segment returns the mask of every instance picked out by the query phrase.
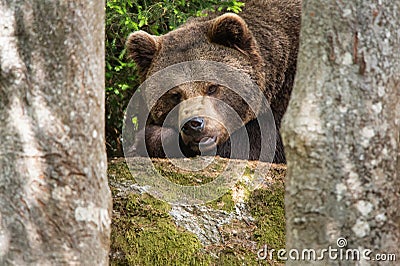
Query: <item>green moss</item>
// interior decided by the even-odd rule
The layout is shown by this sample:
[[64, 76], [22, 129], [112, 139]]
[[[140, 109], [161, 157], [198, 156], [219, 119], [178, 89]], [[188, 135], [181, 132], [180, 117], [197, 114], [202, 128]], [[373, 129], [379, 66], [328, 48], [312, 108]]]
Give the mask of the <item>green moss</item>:
[[[195, 235], [176, 226], [169, 213], [171, 206], [146, 194], [130, 194], [129, 183], [135, 183], [124, 160], [120, 159], [110, 161], [108, 171], [109, 180], [117, 187], [111, 186], [114, 200], [111, 241], [112, 256], [110, 260], [111, 265], [271, 265], [280, 265], [278, 261], [257, 261], [257, 250], [265, 245], [276, 250], [285, 247], [284, 187], [283, 180], [285, 168], [278, 166], [271, 168], [270, 178], [264, 187], [253, 191], [248, 191], [244, 182], [238, 182], [235, 187], [219, 198], [207, 204], [211, 208], [233, 212], [235, 207], [234, 196], [236, 192], [244, 189], [244, 196], [255, 221], [234, 220], [220, 228], [224, 239], [223, 243], [204, 247]], [[170, 166], [170, 164], [161, 160], [154, 160], [155, 167], [175, 183], [186, 185], [197, 185], [212, 181], [223, 168], [223, 164], [215, 164], [215, 167], [207, 169], [203, 172], [187, 172], [178, 170]], [[251, 176], [254, 171], [251, 166], [246, 168], [244, 175]], [[259, 246], [253, 246], [255, 241]]]
[[179, 264], [183, 265], [196, 264], [198, 265], [207, 263], [207, 257], [201, 251], [202, 246], [195, 237], [188, 233], [178, 231], [173, 224], [168, 221], [157, 221], [151, 228], [144, 228], [141, 232], [129, 231], [126, 236], [128, 242], [134, 243], [136, 248], [131, 249], [129, 254], [127, 254], [127, 260], [132, 265], [166, 265]]
[[280, 265], [273, 262], [266, 260], [259, 260], [257, 257], [257, 252], [247, 249], [243, 249], [235, 247], [233, 248], [225, 248], [218, 253], [218, 258], [214, 258], [211, 265], [236, 266], [240, 266], [247, 265], [245, 266], [276, 265]]
[[274, 183], [270, 189], [263, 189], [255, 190], [250, 197], [249, 201], [250, 211], [257, 221], [257, 228], [254, 233], [255, 240], [258, 242], [260, 248], [266, 245], [270, 248], [277, 250], [285, 247], [285, 222], [284, 199], [284, 186], [280, 183]]
[[[186, 186], [194, 186], [203, 185], [213, 181], [218, 178], [219, 174], [220, 174], [225, 170], [227, 163], [226, 159], [218, 158], [205, 168], [198, 171], [192, 171], [183, 169], [174, 165], [170, 162], [165, 160], [159, 159], [154, 159], [152, 160], [156, 170], [164, 177], [170, 181], [176, 184]], [[188, 163], [194, 163], [189, 161]]]
[[168, 170], [162, 167], [157, 166], [156, 169], [163, 177], [176, 184], [182, 185], [185, 186], [193, 186], [202, 185], [212, 181], [216, 178], [213, 177], [204, 175], [205, 174], [189, 173], [181, 173]]
[[255, 257], [253, 257], [249, 254], [244, 253], [244, 254], [239, 255], [238, 253], [233, 250], [225, 250], [219, 254], [219, 258], [216, 261], [216, 265], [230, 265], [234, 266], [251, 265], [257, 265]]
[[157, 200], [148, 195], [138, 195], [132, 194], [125, 198], [114, 199], [114, 215], [112, 225], [111, 241], [112, 253], [117, 254], [111, 260], [111, 265], [208, 265], [211, 257], [203, 252], [202, 246], [197, 237], [192, 234], [177, 228], [168, 214], [170, 207], [167, 203]]
[[209, 206], [210, 206], [215, 209], [222, 210], [229, 212], [231, 212], [233, 211], [235, 207], [235, 203], [233, 200], [232, 196], [232, 192], [231, 190], [219, 198], [207, 204]]
[[243, 174], [245, 176], [252, 176], [254, 173], [255, 172], [253, 168], [252, 170], [249, 166], [246, 166], [246, 167]]
[[112, 179], [120, 181], [126, 180], [130, 180], [134, 181], [134, 180], [124, 159], [122, 158], [117, 158], [119, 159], [114, 159], [109, 161], [108, 163], [107, 174], [109, 179]]

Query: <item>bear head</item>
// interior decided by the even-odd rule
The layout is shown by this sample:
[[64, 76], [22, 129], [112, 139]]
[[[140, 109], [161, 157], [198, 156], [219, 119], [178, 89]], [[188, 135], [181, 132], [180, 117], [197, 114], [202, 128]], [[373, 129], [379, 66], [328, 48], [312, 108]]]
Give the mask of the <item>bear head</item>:
[[[143, 91], [145, 98], [158, 99], [151, 105], [149, 118], [146, 124], [152, 124], [176, 128], [185, 144], [194, 151], [211, 149], [220, 144], [225, 142], [234, 131], [257, 117], [258, 113], [263, 108], [255, 108], [256, 105], [261, 105], [261, 100], [265, 87], [265, 74], [263, 70], [264, 64], [257, 42], [244, 20], [236, 14], [228, 13], [214, 18], [202, 18], [189, 21], [181, 27], [162, 36], [154, 36], [142, 31], [135, 32], [128, 37], [127, 44], [128, 55], [133, 59], [137, 66], [142, 83], [166, 68], [184, 62], [212, 61], [224, 64], [252, 82], [257, 86], [256, 90], [244, 87], [237, 91], [215, 81], [199, 80], [188, 81], [168, 89], [165, 93], [155, 90]], [[240, 120], [232, 119], [232, 112], [236, 113]], [[242, 95], [246, 95], [251, 102], [244, 100]], [[175, 74], [173, 78], [178, 78], [179, 73]], [[163, 83], [157, 85], [163, 87]]]

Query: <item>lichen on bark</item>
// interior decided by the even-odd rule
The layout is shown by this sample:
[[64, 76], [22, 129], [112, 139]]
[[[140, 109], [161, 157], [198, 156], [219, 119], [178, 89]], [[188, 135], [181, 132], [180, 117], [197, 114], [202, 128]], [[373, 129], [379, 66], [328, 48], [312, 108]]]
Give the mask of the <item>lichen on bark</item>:
[[104, 142], [104, 117], [97, 114], [104, 113], [104, 2], [77, 1], [0, 1], [0, 119], [2, 123], [0, 133], [0, 265], [94, 264], [107, 266], [108, 258], [111, 205], [111, 197], [106, 178], [106, 156]]
[[[304, 0], [302, 21], [301, 40], [295, 84], [288, 110], [284, 119], [282, 134], [288, 161], [288, 174], [286, 186], [287, 248], [323, 250], [329, 246], [336, 247], [336, 240], [340, 237], [346, 238], [348, 244], [345, 248], [361, 250], [371, 249], [373, 253], [388, 252], [399, 254], [400, 228], [398, 211], [400, 190], [399, 167], [399, 159], [400, 61], [399, 22], [397, 18], [400, 7], [397, 1], [355, 1], [351, 2], [335, 1], [316, 2]], [[320, 265], [352, 264], [347, 261], [325, 260]], [[295, 265], [296, 260], [289, 263]]]

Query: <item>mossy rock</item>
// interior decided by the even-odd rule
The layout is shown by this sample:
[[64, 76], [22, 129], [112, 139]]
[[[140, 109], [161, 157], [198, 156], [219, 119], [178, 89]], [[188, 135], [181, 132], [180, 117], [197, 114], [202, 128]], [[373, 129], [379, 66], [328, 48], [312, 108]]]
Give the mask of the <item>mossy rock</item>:
[[[221, 197], [206, 204], [197, 206], [183, 206], [171, 205], [146, 193], [146, 189], [137, 184], [133, 178], [123, 158], [110, 160], [108, 166], [108, 174], [109, 182], [113, 196], [113, 210], [110, 261], [110, 265], [281, 265], [276, 259], [258, 260], [257, 251], [265, 245], [276, 250], [284, 248], [285, 238], [284, 193], [284, 177], [287, 169], [282, 165], [271, 165], [269, 170], [263, 177], [264, 181], [261, 186], [255, 190], [251, 190], [246, 187], [246, 182], [239, 182], [230, 190]], [[225, 171], [227, 159], [219, 158], [214, 165], [206, 170], [194, 174], [188, 171], [178, 169], [167, 160], [153, 159], [154, 168], [170, 180], [185, 185], [197, 185], [213, 181], [220, 171]], [[249, 162], [243, 175], [252, 176], [257, 163]]]

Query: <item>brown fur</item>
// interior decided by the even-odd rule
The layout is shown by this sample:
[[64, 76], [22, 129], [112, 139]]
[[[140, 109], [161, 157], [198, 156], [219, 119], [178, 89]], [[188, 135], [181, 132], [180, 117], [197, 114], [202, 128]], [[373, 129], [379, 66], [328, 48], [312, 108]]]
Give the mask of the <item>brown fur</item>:
[[[254, 0], [247, 1], [244, 10], [238, 15], [228, 13], [220, 16], [212, 15], [205, 18], [192, 19], [179, 28], [165, 35], [156, 37], [141, 31], [131, 34], [127, 41], [128, 53], [138, 66], [140, 76], [143, 81], [158, 71], [177, 63], [194, 60], [207, 60], [220, 62], [228, 65], [238, 70], [252, 79], [257, 85], [270, 104], [274, 115], [276, 126], [279, 130], [282, 117], [286, 110], [291, 92], [295, 73], [299, 39], [301, 0]], [[248, 105], [241, 100], [239, 96], [223, 87], [207, 82], [185, 84], [173, 89], [161, 98], [150, 112], [151, 116], [147, 123], [146, 134], [139, 133], [138, 136], [146, 138], [149, 155], [156, 157], [163, 157], [160, 133], [167, 113], [180, 101], [199, 96], [207, 96], [214, 97], [227, 103], [239, 114], [248, 131], [250, 142], [250, 159], [258, 159], [260, 143], [260, 135], [258, 127], [254, 119], [257, 114], [253, 113]], [[223, 125], [206, 119], [206, 126], [203, 133], [208, 134], [216, 129], [221, 132], [218, 138], [218, 154], [222, 156], [229, 156], [229, 138]], [[183, 148], [185, 155], [193, 156], [199, 153], [194, 147], [187, 146], [193, 136], [184, 136]], [[283, 147], [278, 135], [275, 162], [285, 162]], [[219, 110], [221, 120], [229, 124], [229, 118], [224, 110]], [[206, 109], [219, 108], [210, 101]], [[211, 96], [207, 92], [213, 86], [218, 86]], [[175, 133], [179, 134], [179, 128], [175, 128]], [[146, 95], [151, 98], [158, 95]], [[167, 130], [173, 135], [171, 128]], [[179, 101], [175, 100], [179, 94]]]

